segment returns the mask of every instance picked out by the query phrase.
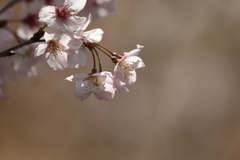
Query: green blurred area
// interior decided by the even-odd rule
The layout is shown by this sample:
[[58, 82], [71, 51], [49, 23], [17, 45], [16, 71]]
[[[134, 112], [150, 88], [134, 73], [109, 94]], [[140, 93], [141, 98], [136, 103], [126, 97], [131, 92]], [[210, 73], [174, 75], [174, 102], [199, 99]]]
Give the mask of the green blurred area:
[[[240, 160], [240, 77], [239, 73], [240, 61], [240, 1], [232, 0], [225, 1], [217, 0], [148, 0], [118, 0], [116, 12], [105, 18], [92, 23], [89, 28], [102, 28], [105, 33], [101, 44], [120, 54], [135, 48], [137, 43], [145, 46], [140, 55], [147, 67], [137, 70], [138, 80], [133, 86], [129, 86], [130, 93], [117, 93], [114, 99], [110, 101], [98, 101], [93, 95], [85, 101], [80, 101], [74, 98], [74, 84], [63, 80], [68, 76], [80, 72], [89, 72], [93, 63], [89, 55], [89, 64], [83, 68], [75, 69], [69, 69], [59, 72], [54, 71], [46, 64], [40, 67], [39, 76], [35, 78], [28, 78], [21, 75], [11, 75], [8, 79], [8, 86], [3, 86], [4, 92], [9, 96], [8, 100], [0, 101], [0, 160], [77, 160], [81, 159], [92, 160], [182, 160]], [[106, 56], [102, 55], [103, 65], [104, 70], [113, 71], [114, 65]]]

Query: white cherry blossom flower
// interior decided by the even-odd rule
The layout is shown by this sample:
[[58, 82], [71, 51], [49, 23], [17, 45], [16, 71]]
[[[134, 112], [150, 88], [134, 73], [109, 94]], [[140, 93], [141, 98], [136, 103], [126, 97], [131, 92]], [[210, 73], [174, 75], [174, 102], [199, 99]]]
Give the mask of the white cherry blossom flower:
[[80, 37], [81, 38], [83, 42], [88, 43], [99, 43], [101, 41], [103, 34], [104, 33], [102, 29], [98, 28], [92, 30], [86, 31], [85, 31], [89, 24], [90, 24], [91, 20], [91, 14], [89, 14], [88, 18], [84, 23], [83, 25], [78, 28], [76, 32], [76, 36]]
[[85, 5], [86, 1], [87, 0], [65, 0], [65, 2], [60, 6], [62, 7], [48, 6], [44, 7], [40, 10], [39, 15], [39, 21], [42, 22], [46, 23], [49, 26], [55, 27], [61, 29], [66, 29], [72, 31], [76, 30], [79, 26], [81, 26], [84, 21], [85, 21], [85, 17], [81, 17], [77, 16], [77, 13], [83, 9]]
[[[86, 45], [90, 43], [97, 43], [101, 41], [103, 32], [101, 28], [100, 30], [99, 28], [84, 32], [87, 27], [91, 21], [91, 15], [89, 15], [88, 19], [85, 21], [83, 25], [79, 27], [77, 31], [75, 32], [75, 36], [76, 38], [80, 38]], [[78, 61], [83, 65], [85, 65], [87, 61], [87, 46], [86, 48], [83, 44], [80, 49], [78, 51], [78, 60], [77, 58], [73, 58]]]
[[47, 64], [51, 65], [49, 66], [55, 70], [62, 70], [67, 67], [72, 67], [77, 64], [73, 62], [72, 61], [72, 57], [73, 59], [75, 54], [78, 54], [77, 51], [80, 47], [82, 43], [81, 39], [74, 39], [72, 33], [68, 31], [59, 30], [53, 29], [55, 28], [48, 27], [45, 32], [44, 37], [47, 43], [45, 44], [41, 44], [36, 48], [35, 52], [35, 56], [39, 56], [45, 53], [46, 53]]
[[76, 98], [83, 100], [87, 99], [91, 94], [92, 93], [100, 100], [110, 100], [114, 97], [115, 91], [113, 80], [113, 77], [111, 72], [107, 72], [105, 71], [103, 72], [92, 74], [81, 73], [70, 76], [66, 78], [66, 80], [77, 83], [76, 86], [75, 90], [75, 94]]
[[[137, 45], [137, 49], [131, 50], [133, 51], [123, 53], [123, 54], [120, 59], [116, 59], [116, 65], [114, 69], [114, 79], [117, 79], [122, 82], [126, 84], [130, 84], [131, 85], [135, 83], [136, 79], [136, 69], [145, 67], [145, 65], [140, 57], [138, 57], [138, 55], [143, 47], [144, 46]], [[118, 84], [120, 84], [119, 82]]]
[[[5, 94], [3, 92], [1, 88], [0, 89], [0, 99], [6, 99], [7, 98]], [[4, 83], [3, 82], [3, 80], [0, 76], [0, 84]]]

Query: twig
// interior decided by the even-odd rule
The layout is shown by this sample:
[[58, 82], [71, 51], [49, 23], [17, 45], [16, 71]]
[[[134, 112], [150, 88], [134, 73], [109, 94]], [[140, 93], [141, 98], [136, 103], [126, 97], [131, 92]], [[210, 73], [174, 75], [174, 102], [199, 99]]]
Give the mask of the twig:
[[32, 38], [28, 40], [15, 46], [8, 49], [2, 52], [0, 52], [0, 57], [4, 57], [12, 55], [14, 55], [12, 52], [12, 51], [24, 46], [27, 45], [34, 43], [41, 42], [45, 42], [45, 40], [35, 40]]

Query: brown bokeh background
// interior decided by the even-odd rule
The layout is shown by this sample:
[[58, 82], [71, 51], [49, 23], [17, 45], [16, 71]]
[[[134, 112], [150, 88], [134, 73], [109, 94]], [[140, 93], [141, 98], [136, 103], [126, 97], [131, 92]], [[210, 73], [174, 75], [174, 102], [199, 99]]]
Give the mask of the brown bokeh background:
[[[69, 69], [59, 72], [53, 71], [44, 61], [40, 68], [38, 77], [30, 78], [20, 75], [10, 75], [7, 79], [7, 86], [1, 86], [9, 98], [0, 102], [0, 160], [137, 160], [216, 160], [240, 160], [240, 77], [239, 73], [240, 61], [240, 1], [234, 0], [148, 0], [122, 0], [117, 3], [117, 11], [109, 16], [91, 24], [90, 29], [98, 27], [105, 31], [103, 40], [101, 44], [116, 52], [121, 53], [136, 48], [136, 43], [146, 46], [140, 54], [147, 67], [137, 70], [138, 77], [137, 81], [133, 86], [129, 86], [130, 93], [117, 93], [114, 99], [110, 101], [98, 101], [93, 95], [85, 101], [79, 101], [74, 96], [74, 84], [63, 80], [67, 76], [80, 72], [89, 72], [91, 68], [91, 58], [89, 58], [89, 64], [83, 68], [75, 69]], [[114, 66], [107, 57], [102, 56], [104, 69], [112, 71]]]

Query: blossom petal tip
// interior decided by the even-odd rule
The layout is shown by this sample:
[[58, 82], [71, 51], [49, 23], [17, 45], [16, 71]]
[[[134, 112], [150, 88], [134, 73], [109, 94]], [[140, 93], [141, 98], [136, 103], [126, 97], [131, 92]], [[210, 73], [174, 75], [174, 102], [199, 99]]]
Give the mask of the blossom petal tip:
[[142, 46], [138, 44], [137, 43], [137, 48], [140, 49], [144, 48], [144, 46]]

